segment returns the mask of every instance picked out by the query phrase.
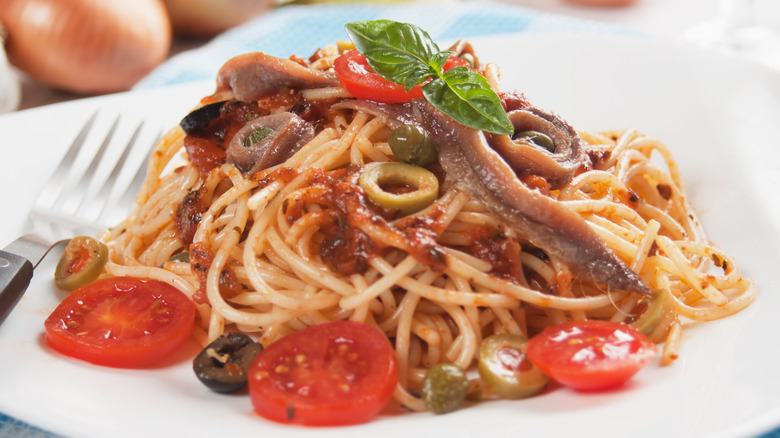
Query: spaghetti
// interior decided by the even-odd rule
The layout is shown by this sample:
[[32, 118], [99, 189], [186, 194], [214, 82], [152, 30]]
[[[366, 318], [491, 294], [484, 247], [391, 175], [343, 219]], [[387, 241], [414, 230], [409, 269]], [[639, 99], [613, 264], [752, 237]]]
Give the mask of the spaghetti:
[[[666, 145], [634, 130], [579, 134], [588, 146], [591, 166], [554, 189], [540, 185], [538, 191], [583, 218], [600, 239], [656, 293], [652, 296], [605, 288], [579, 276], [562, 260], [525, 240], [523, 233], [457, 184], [453, 184], [436, 164], [430, 167], [443, 183], [433, 204], [405, 217], [385, 210], [368, 200], [357, 179], [367, 164], [397, 161], [387, 139], [395, 122], [386, 114], [333, 105], [354, 99], [340, 84], [299, 89], [293, 86], [249, 102], [239, 102], [231, 89], [223, 89], [203, 99], [202, 105], [227, 100], [212, 127], [212, 143], [219, 122], [222, 136], [231, 137], [250, 118], [292, 110], [314, 124], [317, 132], [284, 161], [249, 175], [227, 160], [214, 160], [211, 168], [192, 156], [194, 138], [177, 126], [164, 135], [152, 153], [144, 186], [128, 219], [101, 236], [111, 252], [105, 275], [155, 278], [182, 290], [197, 304], [198, 320], [195, 336], [204, 345], [226, 331], [244, 331], [266, 344], [309, 326], [335, 320], [359, 321], [380, 328], [395, 348], [400, 375], [395, 398], [410, 409], [425, 409], [415, 395], [429, 367], [447, 361], [466, 369], [472, 366], [483, 338], [496, 333], [536, 334], [546, 327], [570, 320], [595, 319], [627, 322], [638, 326], [656, 343], [665, 342], [661, 362], [670, 363], [676, 358], [684, 320], [705, 321], [726, 317], [748, 306], [755, 298], [754, 284], [741, 276], [734, 259], [710, 243], [686, 198], [680, 169]], [[329, 72], [340, 50], [329, 47], [298, 63], [314, 71]], [[497, 67], [490, 64], [479, 70], [499, 92]], [[190, 261], [174, 257], [187, 252]]]

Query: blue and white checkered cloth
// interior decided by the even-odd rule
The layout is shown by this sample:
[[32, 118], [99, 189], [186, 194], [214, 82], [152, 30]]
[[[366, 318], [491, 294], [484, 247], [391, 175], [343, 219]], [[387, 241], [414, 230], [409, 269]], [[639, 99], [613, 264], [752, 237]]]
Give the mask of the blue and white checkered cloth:
[[359, 20], [386, 19], [413, 23], [424, 29], [437, 41], [441, 41], [497, 35], [526, 34], [565, 34], [578, 33], [625, 34], [630, 32], [610, 25], [544, 13], [506, 4], [479, 2], [436, 1], [408, 2], [350, 3], [346, 4], [290, 5], [278, 8], [243, 25], [227, 31], [200, 48], [174, 56], [137, 84], [136, 88], [147, 88], [215, 78], [219, 67], [233, 56], [252, 51], [259, 51], [285, 58], [293, 54], [307, 57], [324, 45], [347, 39], [343, 24]]
[[[280, 7], [245, 24], [220, 34], [202, 47], [178, 54], [165, 62], [137, 84], [135, 89], [146, 89], [203, 80], [215, 79], [217, 71], [225, 61], [236, 55], [252, 51], [260, 51], [285, 58], [292, 54], [308, 56], [324, 45], [347, 39], [343, 25], [354, 20], [389, 19], [413, 23], [423, 28], [437, 41], [442, 41], [498, 35], [529, 34], [586, 34], [629, 35], [637, 33], [616, 26], [574, 18], [548, 14], [508, 4], [468, 1], [437, 1], [391, 3], [342, 3], [311, 5], [291, 5]], [[0, 438], [50, 438], [58, 436], [0, 413]], [[763, 437], [764, 438], [780, 438], [780, 429]]]

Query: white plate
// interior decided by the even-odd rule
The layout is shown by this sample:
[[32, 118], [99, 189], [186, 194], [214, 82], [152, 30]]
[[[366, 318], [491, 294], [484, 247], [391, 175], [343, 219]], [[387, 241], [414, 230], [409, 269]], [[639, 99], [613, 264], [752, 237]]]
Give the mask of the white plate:
[[[254, 415], [246, 395], [218, 395], [207, 390], [194, 379], [189, 361], [198, 349], [193, 344], [160, 366], [139, 370], [116, 370], [94, 366], [58, 355], [47, 348], [42, 337], [43, 320], [62, 297], [51, 285], [53, 259], [41, 265], [25, 297], [0, 330], [0, 411], [58, 434], [88, 437], [183, 436], [248, 436], [389, 437], [422, 435], [470, 437], [563, 436], [741, 436], [758, 434], [780, 425], [780, 381], [777, 377], [776, 333], [780, 333], [778, 282], [780, 201], [776, 195], [780, 178], [776, 126], [780, 116], [780, 74], [734, 59], [646, 40], [576, 36], [572, 37], [512, 37], [475, 40], [481, 58], [498, 62], [503, 67], [505, 88], [518, 88], [538, 104], [559, 112], [579, 129], [635, 128], [667, 142], [680, 161], [691, 198], [712, 238], [736, 257], [745, 274], [757, 283], [760, 296], [754, 305], [730, 319], [686, 327], [680, 359], [669, 368], [652, 364], [621, 390], [586, 395], [561, 388], [528, 400], [484, 403], [443, 416], [424, 414], [385, 415], [368, 424], [349, 427], [316, 429], [275, 425]], [[4, 159], [0, 164], [5, 226], [0, 231], [0, 244], [5, 244], [26, 228], [25, 214], [35, 194], [80, 126], [97, 107], [138, 116], [145, 115], [161, 126], [173, 125], [212, 85], [208, 83], [92, 99], [0, 117]]]

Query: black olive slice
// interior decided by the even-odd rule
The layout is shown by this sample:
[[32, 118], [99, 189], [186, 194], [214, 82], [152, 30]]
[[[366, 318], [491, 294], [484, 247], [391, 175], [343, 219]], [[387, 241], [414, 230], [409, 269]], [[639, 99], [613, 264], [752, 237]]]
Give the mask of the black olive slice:
[[255, 342], [248, 336], [242, 333], [232, 332], [220, 336], [202, 350], [195, 358], [193, 362], [193, 368], [196, 375], [201, 382], [213, 391], [224, 393], [233, 392], [243, 387], [247, 382], [247, 375], [249, 367], [256, 356], [263, 348], [262, 344]]
[[181, 120], [179, 124], [186, 134], [190, 134], [199, 126], [219, 116], [221, 108], [228, 101], [219, 101], [199, 107], [191, 112]]

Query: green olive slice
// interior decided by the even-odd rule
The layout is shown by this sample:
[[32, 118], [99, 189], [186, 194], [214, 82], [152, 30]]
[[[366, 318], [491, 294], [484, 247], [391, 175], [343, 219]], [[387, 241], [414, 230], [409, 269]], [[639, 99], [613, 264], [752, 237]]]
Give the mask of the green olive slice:
[[421, 389], [423, 399], [427, 408], [433, 413], [438, 414], [443, 414], [455, 410], [463, 401], [468, 393], [469, 383], [465, 371], [453, 364], [436, 364], [427, 371]]
[[666, 294], [662, 291], [654, 291], [653, 296], [641, 298], [646, 302], [646, 308], [632, 325], [644, 334], [648, 335], [653, 331], [660, 321], [663, 315], [666, 302]]
[[428, 134], [420, 126], [406, 124], [391, 131], [388, 139], [388, 143], [395, 156], [399, 161], [410, 164], [423, 167], [427, 166], [436, 162], [438, 154], [435, 144]]
[[546, 384], [548, 379], [528, 358], [525, 353], [527, 340], [524, 336], [509, 334], [495, 334], [483, 340], [479, 351], [478, 362], [478, 372], [483, 382], [498, 395], [513, 399], [528, 397], [540, 391]]
[[91, 237], [85, 236], [78, 236], [71, 239], [66, 246], [55, 270], [55, 283], [58, 288], [68, 291], [72, 291], [93, 281], [99, 276], [108, 259], [108, 250], [105, 244]]
[[[370, 200], [385, 208], [399, 210], [402, 214], [407, 215], [419, 211], [431, 204], [438, 197], [438, 180], [433, 173], [421, 167], [415, 166], [409, 164], [392, 162], [393, 163], [371, 163], [366, 165], [358, 180], [359, 184], [365, 191]], [[388, 187], [404, 187], [410, 189], [402, 191], [389, 191]]]

